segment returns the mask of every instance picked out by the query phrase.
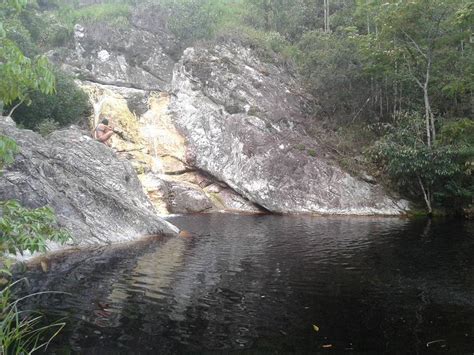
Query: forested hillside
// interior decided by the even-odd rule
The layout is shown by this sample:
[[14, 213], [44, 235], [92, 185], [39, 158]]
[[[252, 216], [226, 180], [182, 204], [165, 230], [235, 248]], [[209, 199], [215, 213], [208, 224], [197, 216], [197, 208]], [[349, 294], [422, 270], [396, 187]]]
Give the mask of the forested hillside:
[[[61, 46], [68, 46], [76, 23], [104, 22], [119, 28], [131, 26], [129, 19], [132, 10], [139, 6], [148, 6], [166, 17], [168, 29], [179, 39], [181, 50], [203, 41], [227, 40], [239, 42], [252, 48], [264, 59], [296, 71], [304, 84], [311, 106], [308, 110], [308, 127], [312, 136], [327, 147], [342, 166], [356, 174], [370, 173], [404, 196], [413, 200], [431, 213], [438, 207], [459, 211], [472, 203], [474, 185], [472, 176], [473, 162], [474, 124], [473, 120], [474, 92], [474, 2], [466, 0], [416, 0], [410, 1], [350, 0], [159, 0], [151, 1], [40, 0], [30, 3], [23, 12], [2, 11], [3, 41], [13, 41], [29, 58]], [[12, 116], [28, 127], [49, 130], [71, 122], [78, 122], [87, 110], [87, 101], [64, 74], [57, 74], [56, 99], [27, 89], [28, 95], [18, 97], [31, 105], [22, 104]], [[2, 98], [9, 110], [19, 101], [12, 102], [2, 89]], [[2, 50], [0, 57], [4, 61], [8, 54]], [[7, 74], [6, 66], [2, 64], [2, 76]]]

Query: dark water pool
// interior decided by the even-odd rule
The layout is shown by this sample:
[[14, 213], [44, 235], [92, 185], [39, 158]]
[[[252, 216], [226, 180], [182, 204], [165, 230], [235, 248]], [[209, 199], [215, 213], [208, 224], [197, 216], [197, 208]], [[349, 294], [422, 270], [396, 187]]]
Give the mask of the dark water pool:
[[49, 290], [66, 291], [71, 295], [45, 295], [35, 301], [36, 307], [45, 312], [48, 318], [68, 317], [68, 326], [47, 351], [59, 354], [73, 352], [88, 354], [129, 353], [299, 353], [414, 354], [437, 353], [474, 354], [474, 223], [459, 221], [411, 221], [388, 218], [329, 218], [219, 215], [173, 217], [171, 221], [192, 234], [189, 238], [156, 239], [119, 248], [85, 251], [52, 260], [46, 274], [39, 266], [27, 272], [31, 285], [29, 291]]

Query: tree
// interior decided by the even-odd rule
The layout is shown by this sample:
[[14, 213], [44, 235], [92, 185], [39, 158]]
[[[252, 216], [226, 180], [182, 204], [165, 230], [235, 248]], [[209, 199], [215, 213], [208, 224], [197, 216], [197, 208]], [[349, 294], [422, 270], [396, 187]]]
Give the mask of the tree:
[[422, 92], [424, 111], [426, 139], [427, 146], [431, 147], [436, 139], [436, 130], [435, 117], [432, 105], [432, 84], [436, 81], [442, 81], [441, 76], [445, 73], [447, 68], [440, 68], [443, 58], [447, 54], [442, 48], [454, 38], [453, 27], [449, 22], [460, 2], [456, 0], [415, 0], [411, 1], [398, 1], [384, 5], [384, 10], [379, 15], [378, 20], [380, 30], [376, 39], [379, 46], [386, 54], [387, 59], [392, 61], [394, 68], [397, 64], [404, 67], [406, 73]]
[[367, 100], [367, 82], [363, 74], [363, 64], [359, 46], [360, 37], [355, 32], [355, 28], [348, 28], [332, 33], [324, 33], [320, 31], [307, 32], [297, 44], [302, 54], [299, 63], [299, 67], [309, 91], [316, 97], [321, 108], [318, 112], [319, 116], [324, 116], [334, 120], [339, 119], [346, 122], [356, 119], [360, 110], [364, 107]]
[[426, 205], [429, 214], [433, 213], [434, 203], [449, 200], [459, 202], [451, 207], [458, 208], [465, 204], [469, 204], [473, 196], [474, 183], [472, 173], [472, 164], [474, 153], [473, 145], [474, 123], [470, 120], [463, 120], [444, 126], [442, 132], [441, 139], [431, 146], [427, 145], [424, 133], [424, 119], [417, 114], [405, 114], [400, 115], [394, 125], [390, 125], [388, 132], [382, 136], [370, 150], [371, 158], [387, 173], [402, 192], [411, 197], [417, 199], [421, 197]]
[[30, 105], [23, 105], [18, 108], [12, 116], [15, 121], [30, 129], [35, 129], [45, 121], [56, 122], [58, 127], [65, 126], [72, 123], [76, 123], [88, 114], [90, 107], [89, 99], [86, 93], [76, 85], [73, 79], [56, 69], [54, 73], [56, 81], [56, 89], [54, 94], [47, 94], [37, 91], [32, 92], [29, 96], [30, 100]]
[[3, 1], [0, 7], [0, 107], [11, 104], [15, 99], [19, 102], [10, 110], [9, 117], [14, 110], [24, 102], [30, 103], [29, 95], [32, 91], [37, 90], [43, 93], [50, 94], [54, 92], [55, 88], [55, 79], [48, 61], [45, 56], [37, 56], [32, 59], [25, 56], [16, 44], [16, 43], [7, 37], [7, 31], [11, 18], [17, 16], [20, 10], [27, 4], [27, 0], [10, 0], [7, 2]]

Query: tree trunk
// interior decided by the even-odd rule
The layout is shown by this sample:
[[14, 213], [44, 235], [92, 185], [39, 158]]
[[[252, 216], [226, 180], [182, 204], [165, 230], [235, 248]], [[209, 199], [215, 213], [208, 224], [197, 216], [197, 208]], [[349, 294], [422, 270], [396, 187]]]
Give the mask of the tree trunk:
[[24, 101], [25, 100], [22, 100], [14, 106], [10, 111], [7, 116], [7, 117], [11, 118], [11, 117], [14, 112]]
[[417, 176], [420, 187], [423, 193], [424, 199], [428, 210], [428, 214], [431, 216], [433, 212], [432, 209], [431, 198], [432, 200], [432, 195], [429, 187], [427, 188], [425, 188], [425, 187], [420, 176]]
[[329, 15], [330, 15], [329, 8], [329, 0], [324, 0], [324, 6], [323, 4], [324, 10], [324, 31], [325, 33], [329, 33], [330, 32]]
[[424, 96], [425, 110], [425, 120], [427, 139], [427, 144], [431, 149], [431, 144], [432, 140], [431, 131], [430, 107], [429, 98], [426, 85], [423, 89]]
[[428, 52], [427, 57], [427, 63], [425, 81], [422, 86], [424, 97], [425, 111], [425, 115], [427, 134], [427, 142], [429, 147], [431, 147], [432, 143], [436, 140], [436, 133], [434, 121], [434, 116], [431, 108], [429, 94], [429, 86], [431, 70], [432, 60], [430, 52]]

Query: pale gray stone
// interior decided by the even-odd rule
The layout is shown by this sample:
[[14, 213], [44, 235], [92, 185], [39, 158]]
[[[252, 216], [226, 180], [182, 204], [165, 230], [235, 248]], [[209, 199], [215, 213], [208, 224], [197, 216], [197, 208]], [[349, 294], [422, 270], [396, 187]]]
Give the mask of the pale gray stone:
[[0, 122], [0, 134], [13, 138], [21, 149], [13, 164], [7, 167], [0, 178], [0, 200], [14, 199], [19, 201], [26, 207], [35, 208], [49, 205], [55, 210], [60, 226], [65, 227], [72, 235], [74, 245], [106, 244], [114, 242], [132, 240], [145, 235], [176, 235], [179, 231], [175, 226], [157, 216], [152, 205], [144, 193], [134, 170], [128, 161], [118, 159], [113, 151], [105, 145], [94, 140], [85, 132], [73, 127], [55, 132], [45, 139], [32, 131], [19, 129], [2, 118]]
[[188, 48], [175, 68], [172, 85], [173, 93], [171, 111], [175, 122], [188, 139], [188, 163], [207, 172], [227, 184], [246, 198], [270, 211], [282, 213], [361, 214], [381, 214], [394, 215], [402, 213], [408, 203], [389, 197], [381, 187], [368, 183], [350, 175], [339, 167], [336, 163], [325, 158], [324, 149], [312, 138], [306, 134], [304, 108], [306, 101], [295, 78], [288, 69], [282, 66], [262, 62], [250, 48], [234, 43], [225, 43], [196, 48]]

